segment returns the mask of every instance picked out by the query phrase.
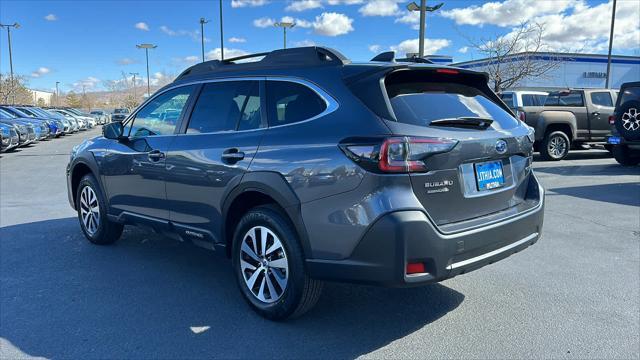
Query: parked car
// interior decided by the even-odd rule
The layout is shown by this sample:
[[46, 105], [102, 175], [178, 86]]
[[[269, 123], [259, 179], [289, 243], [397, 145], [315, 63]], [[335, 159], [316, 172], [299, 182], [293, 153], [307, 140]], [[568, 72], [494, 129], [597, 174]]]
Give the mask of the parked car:
[[73, 132], [73, 126], [72, 122], [63, 116], [54, 112], [50, 112], [44, 109], [37, 107], [30, 107], [29, 110], [37, 114], [42, 117], [52, 119], [62, 124], [63, 134], [65, 134]]
[[111, 115], [111, 122], [118, 121], [123, 121], [127, 117], [130, 112], [129, 109], [123, 108], [116, 108]]
[[565, 158], [572, 147], [576, 148], [592, 144], [606, 145], [606, 137], [612, 133], [607, 118], [613, 113], [615, 101], [617, 97], [617, 91], [608, 89], [566, 89], [568, 90], [553, 91], [548, 94], [545, 100], [544, 106], [531, 106], [523, 108], [526, 123], [535, 128], [536, 140], [535, 146], [544, 160], [561, 160]]
[[90, 114], [95, 117], [98, 121], [99, 124], [105, 124], [109, 122], [109, 118], [107, 113], [105, 111], [99, 110], [93, 110], [95, 111], [91, 111]]
[[614, 114], [610, 116], [609, 121], [612, 127], [612, 136], [608, 137], [607, 141], [612, 147], [612, 152], [617, 162], [625, 166], [631, 166], [640, 164], [640, 82], [629, 82], [622, 85], [620, 90], [620, 94], [617, 99]]
[[11, 116], [20, 120], [20, 121], [30, 123], [34, 128], [36, 136], [36, 141], [45, 140], [51, 136], [51, 131], [53, 130], [55, 135], [56, 128], [53, 124], [45, 119], [33, 118], [27, 114], [19, 110], [17, 107], [13, 106], [1, 105], [0, 109]]
[[68, 108], [57, 108], [56, 110], [61, 113], [66, 114], [75, 118], [82, 121], [85, 125], [85, 129], [89, 129], [95, 126], [96, 122], [94, 118], [90, 116], [88, 116], [80, 115]]
[[0, 123], [9, 125], [13, 126], [18, 134], [19, 138], [19, 142], [18, 146], [26, 146], [31, 144], [37, 141], [36, 133], [35, 129], [33, 125], [27, 122], [21, 121], [21, 119], [9, 116], [4, 111], [0, 110]]
[[83, 118], [76, 116], [73, 114], [69, 112], [67, 112], [62, 109], [58, 109], [54, 108], [55, 109], [50, 109], [50, 111], [54, 112], [66, 117], [68, 119], [72, 120], [76, 123], [77, 127], [77, 130], [84, 131], [82, 130], [87, 130], [89, 125]]
[[19, 137], [16, 129], [14, 126], [0, 122], [0, 132], [2, 135], [2, 151], [11, 151], [19, 145]]
[[548, 92], [525, 90], [507, 90], [500, 93], [499, 95], [520, 121], [526, 122], [526, 112], [524, 108], [534, 106], [543, 106], [545, 102]]
[[49, 116], [45, 116], [35, 111], [35, 108], [28, 106], [17, 106], [14, 108], [21, 113], [32, 118], [45, 121], [48, 125], [50, 130], [50, 137], [58, 137], [64, 133], [64, 129], [65, 127], [62, 121]]
[[98, 119], [94, 116], [81, 111], [79, 109], [71, 108], [66, 108], [62, 109], [73, 114], [79, 117], [85, 118], [84, 119], [88, 122], [89, 122], [90, 127], [95, 127], [98, 123]]
[[143, 224], [211, 249], [218, 249], [230, 256], [241, 293], [253, 309], [268, 319], [283, 319], [302, 314], [318, 300], [324, 279], [392, 286], [414, 286], [436, 282], [480, 268], [528, 247], [539, 239], [543, 221], [543, 191], [531, 168], [534, 137], [532, 129], [513, 117], [508, 108], [488, 87], [484, 73], [438, 65], [390, 61], [353, 64], [337, 51], [317, 46], [272, 51], [255, 63], [236, 63], [240, 58], [206, 62], [192, 66], [144, 102], [125, 122], [113, 122], [103, 127], [103, 134], [73, 148], [67, 170], [69, 202], [76, 209], [83, 234], [94, 244], [109, 244], [120, 238], [124, 224]]

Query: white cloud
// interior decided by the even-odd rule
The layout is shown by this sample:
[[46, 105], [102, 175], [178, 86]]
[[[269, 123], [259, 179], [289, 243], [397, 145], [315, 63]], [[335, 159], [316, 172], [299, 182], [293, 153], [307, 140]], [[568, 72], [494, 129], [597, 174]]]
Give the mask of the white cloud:
[[94, 89], [100, 84], [101, 80], [95, 77], [91, 76], [87, 77], [87, 78], [74, 82], [72, 85], [75, 91], [81, 91], [84, 85], [85, 90], [90, 90]]
[[297, 47], [303, 47], [316, 46], [316, 44], [315, 42], [311, 40], [305, 39], [305, 40], [294, 42], [294, 45]]
[[254, 7], [261, 6], [268, 4], [270, 2], [267, 0], [232, 0], [231, 3], [232, 8], [250, 7]]
[[[241, 56], [246, 55], [249, 53], [245, 51], [240, 49], [227, 48], [224, 48], [224, 53], [225, 59]], [[221, 52], [220, 48], [216, 48], [212, 50], [211, 50], [205, 54], [206, 61], [207, 60], [220, 60], [221, 58]]]
[[371, 0], [359, 9], [359, 12], [364, 16], [394, 16], [399, 14], [399, 9], [398, 2], [401, 0]]
[[134, 25], [136, 29], [137, 29], [145, 31], [149, 31], [149, 29], [148, 24], [147, 24], [144, 22], [139, 22]]
[[364, 0], [329, 0], [326, 2], [330, 5], [353, 5], [360, 4], [364, 3]]
[[464, 46], [466, 47], [463, 47], [457, 50], [459, 53], [466, 54], [468, 52], [469, 48], [470, 47]]
[[314, 25], [312, 23], [308, 21], [303, 19], [295, 18], [289, 16], [285, 16], [281, 18], [281, 22], [289, 22], [294, 23], [296, 27], [305, 28], [310, 28]]
[[352, 24], [354, 20], [343, 14], [332, 12], [325, 12], [315, 18], [313, 25], [315, 33], [327, 36], [337, 36], [346, 34], [354, 30]]
[[44, 18], [45, 20], [50, 21], [54, 21], [58, 20], [57, 16], [56, 15], [51, 13], [51, 14], [46, 15]]
[[45, 67], [40, 67], [31, 73], [31, 77], [36, 78], [38, 78], [47, 74], [50, 73], [50, 69]]
[[299, 12], [323, 7], [322, 4], [321, 0], [296, 0], [292, 2], [285, 8], [286, 11], [290, 11]]
[[257, 27], [264, 28], [272, 26], [274, 26], [275, 22], [276, 22], [274, 19], [266, 17], [261, 17], [263, 18], [256, 19], [253, 21], [253, 25]]
[[195, 63], [197, 62], [202, 58], [194, 55], [191, 56], [188, 56], [183, 59], [185, 61], [183, 62], [191, 63]]
[[116, 61], [120, 65], [128, 65], [132, 64], [137, 63], [137, 61], [133, 59], [127, 57], [123, 58], [122, 58]]
[[229, 42], [234, 43], [245, 43], [246, 41], [246, 39], [245, 38], [237, 37], [232, 37], [228, 39]]
[[[404, 56], [407, 53], [417, 53], [419, 49], [419, 39], [419, 38], [402, 41], [400, 44], [390, 47], [390, 50], [395, 51], [399, 53]], [[451, 44], [451, 41], [447, 39], [425, 39], [424, 52], [427, 55], [437, 53], [441, 49], [447, 47]]]
[[516, 25], [542, 15], [560, 13], [568, 8], [581, 2], [581, 0], [568, 0], [536, 1], [534, 5], [530, 0], [508, 0], [501, 2], [488, 2], [480, 6], [475, 5], [463, 8], [457, 8], [450, 10], [445, 10], [441, 12], [441, 16], [452, 19], [459, 25], [481, 25], [490, 24], [504, 27]]
[[373, 45], [369, 45], [368, 47], [369, 51], [370, 51], [377, 54], [378, 53], [380, 52], [381, 46], [382, 45], [375, 44]]
[[174, 36], [177, 35], [177, 32], [164, 25], [162, 25], [161, 27], [160, 25], [160, 30], [166, 34], [170, 36]]
[[[545, 45], [545, 50], [554, 51], [570, 51], [603, 52], [607, 49], [610, 27], [610, 16], [612, 9], [612, 1], [595, 5], [591, 5], [581, 0], [537, 1], [535, 7], [525, 0], [507, 0], [500, 3], [496, 2], [486, 3], [481, 6], [454, 9], [447, 12], [443, 12], [443, 16], [451, 18], [459, 24], [481, 26], [488, 24], [504, 27], [513, 27], [525, 22], [540, 24], [545, 28], [542, 38]], [[636, 1], [619, 1], [617, 5], [613, 47], [618, 50], [637, 50], [640, 42], [640, 4]], [[513, 36], [516, 31], [514, 27], [505, 36]]]
[[406, 24], [411, 25], [413, 29], [417, 30], [419, 27], [420, 17], [420, 13], [416, 11], [407, 11], [403, 13], [398, 14], [405, 14], [395, 19], [394, 23], [402, 23]]

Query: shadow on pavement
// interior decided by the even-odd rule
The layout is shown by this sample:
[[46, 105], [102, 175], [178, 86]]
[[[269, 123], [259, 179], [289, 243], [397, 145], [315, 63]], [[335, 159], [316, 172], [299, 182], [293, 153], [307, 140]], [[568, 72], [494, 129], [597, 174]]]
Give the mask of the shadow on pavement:
[[113, 246], [90, 245], [81, 234], [76, 217], [10, 226], [0, 229], [0, 248], [2, 256], [0, 267], [1, 295], [0, 336], [26, 354], [51, 358], [198, 358], [206, 357], [237, 358], [351, 358], [374, 351], [439, 319], [460, 305], [465, 296], [440, 284], [408, 289], [390, 289], [328, 283], [317, 307], [300, 319], [282, 323], [269, 322], [254, 314], [240, 296], [228, 260], [211, 252], [134, 228], [127, 227], [122, 239]]
[[[560, 161], [571, 160], [581, 160], [602, 159], [613, 158], [610, 152], [605, 150], [595, 149], [590, 150], [571, 150], [564, 160]], [[535, 151], [533, 159], [536, 162], [551, 164], [555, 163], [555, 161], [546, 161], [541, 159], [540, 153], [536, 152]]]
[[539, 172], [564, 176], [606, 176], [629, 175], [640, 175], [640, 166], [625, 167], [617, 164], [597, 164], [573, 166], [560, 166], [540, 167], [535, 167], [534, 171]]
[[640, 207], [640, 183], [620, 183], [618, 184], [610, 184], [572, 187], [560, 188], [550, 188], [550, 190], [558, 194], [570, 196], [592, 200]]

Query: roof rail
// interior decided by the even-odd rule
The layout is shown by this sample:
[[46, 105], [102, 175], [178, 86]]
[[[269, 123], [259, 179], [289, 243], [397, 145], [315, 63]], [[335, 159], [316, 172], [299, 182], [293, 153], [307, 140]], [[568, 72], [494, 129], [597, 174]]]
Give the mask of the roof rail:
[[397, 59], [395, 57], [395, 51], [388, 51], [379, 54], [372, 58], [371, 61], [388, 62], [408, 62], [419, 63], [434, 64], [431, 60], [426, 59], [415, 56]]
[[[319, 66], [328, 65], [339, 66], [351, 63], [348, 59], [338, 51], [329, 48], [312, 46], [314, 47], [302, 47], [276, 50], [269, 52], [259, 53], [240, 56], [223, 60], [213, 60], [207, 61], [191, 66], [180, 74], [176, 79], [180, 79], [184, 77], [218, 71], [235, 70], [237, 66], [242, 66], [243, 69], [250, 70], [255, 70], [263, 68], [277, 67], [314, 66]], [[260, 61], [251, 62], [237, 63], [237, 61], [258, 57], [264, 57]]]

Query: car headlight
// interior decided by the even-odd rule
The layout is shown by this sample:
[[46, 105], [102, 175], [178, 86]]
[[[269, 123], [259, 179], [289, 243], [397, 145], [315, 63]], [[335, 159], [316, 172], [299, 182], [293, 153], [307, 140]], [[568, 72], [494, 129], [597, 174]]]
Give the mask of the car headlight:
[[529, 127], [528, 125], [528, 131], [527, 136], [530, 142], [533, 143], [535, 142], [535, 129], [533, 127]]

